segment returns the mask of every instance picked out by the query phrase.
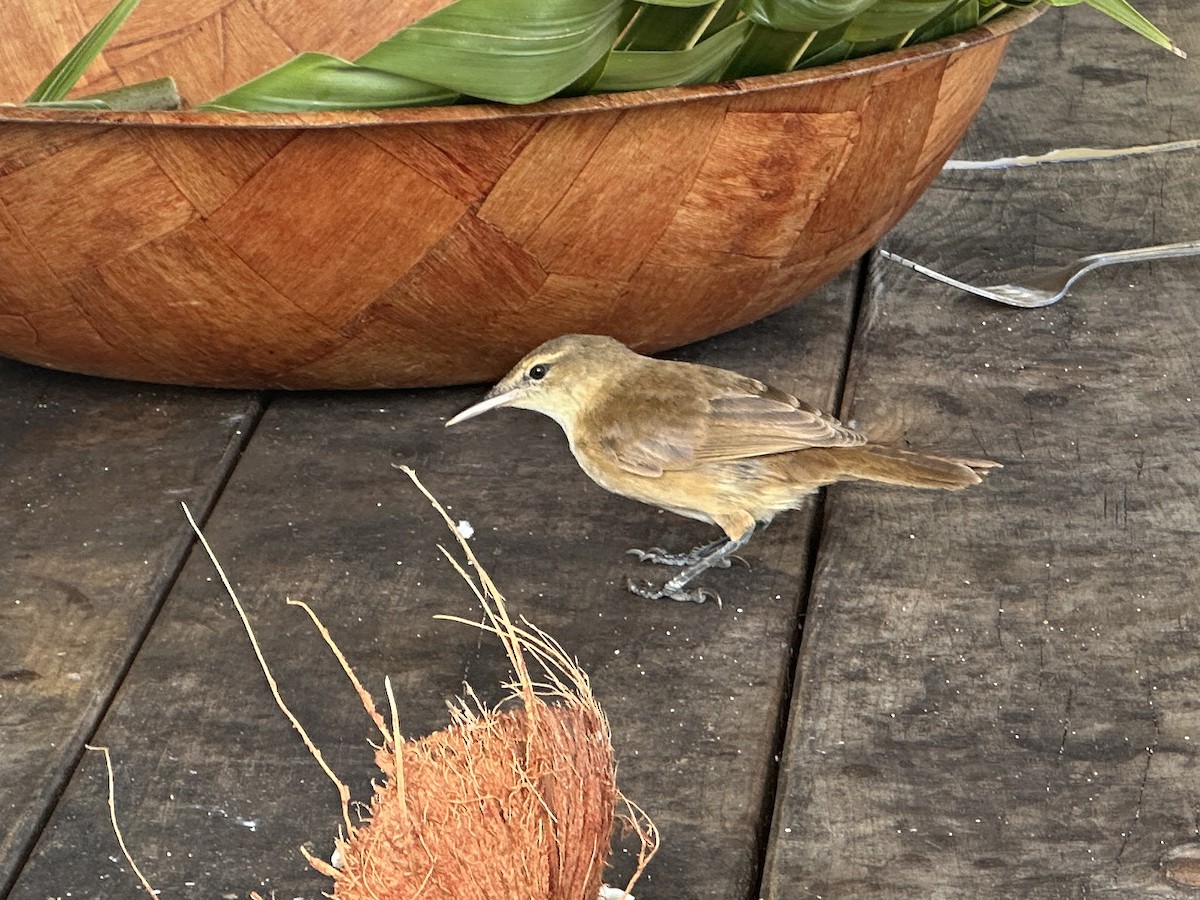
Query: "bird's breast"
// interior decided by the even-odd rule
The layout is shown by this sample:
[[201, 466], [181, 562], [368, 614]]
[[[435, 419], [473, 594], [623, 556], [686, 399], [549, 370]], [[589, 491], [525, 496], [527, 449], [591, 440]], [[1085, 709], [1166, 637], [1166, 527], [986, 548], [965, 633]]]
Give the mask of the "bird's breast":
[[607, 453], [573, 442], [571, 448], [579, 465], [592, 480], [610, 492], [671, 511], [681, 515], [714, 524], [710, 485], [702, 485], [703, 475], [698, 472], [667, 471], [657, 476], [639, 474], [624, 468]]

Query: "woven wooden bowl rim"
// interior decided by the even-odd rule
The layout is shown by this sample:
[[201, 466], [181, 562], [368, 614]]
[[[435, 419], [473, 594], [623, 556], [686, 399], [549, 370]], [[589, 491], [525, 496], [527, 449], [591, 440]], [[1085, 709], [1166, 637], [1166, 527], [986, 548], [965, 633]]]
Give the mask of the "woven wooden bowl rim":
[[295, 113], [261, 113], [182, 111], [120, 111], [43, 108], [0, 105], [0, 122], [94, 124], [116, 124], [208, 128], [320, 128], [427, 123], [467, 122], [531, 116], [566, 115], [617, 109], [648, 107], [712, 97], [785, 89], [802, 84], [830, 81], [853, 75], [880, 71], [970, 48], [1006, 36], [1037, 18], [1045, 9], [1040, 5], [1014, 9], [981, 26], [931, 42], [821, 67], [719, 83], [553, 99], [520, 106], [487, 103], [366, 110]]

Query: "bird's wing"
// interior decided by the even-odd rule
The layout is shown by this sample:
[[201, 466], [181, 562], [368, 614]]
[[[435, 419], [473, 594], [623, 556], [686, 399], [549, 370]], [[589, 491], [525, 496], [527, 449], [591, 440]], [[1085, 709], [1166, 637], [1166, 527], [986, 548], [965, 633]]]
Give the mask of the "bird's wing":
[[791, 395], [753, 379], [747, 378], [710, 398], [703, 436], [692, 452], [696, 462], [729, 460], [818, 447], [845, 447], [865, 444], [866, 436], [815, 407]]
[[697, 441], [700, 415], [688, 415], [677, 406], [670, 409], [662, 408], [659, 415], [652, 414], [635, 418], [627, 416], [615, 416], [607, 420], [602, 427], [593, 429], [595, 438], [592, 444], [603, 455], [623, 469], [634, 474], [655, 477], [661, 476], [664, 471], [688, 469], [694, 462], [693, 449]]
[[686, 469], [705, 462], [728, 461], [814, 447], [856, 446], [866, 442], [866, 436], [791, 395], [750, 378], [719, 370], [693, 367], [694, 390], [682, 392], [653, 409], [645, 407], [641, 416], [609, 415], [599, 431], [598, 449], [624, 469], [639, 475], [657, 476], [666, 471]]

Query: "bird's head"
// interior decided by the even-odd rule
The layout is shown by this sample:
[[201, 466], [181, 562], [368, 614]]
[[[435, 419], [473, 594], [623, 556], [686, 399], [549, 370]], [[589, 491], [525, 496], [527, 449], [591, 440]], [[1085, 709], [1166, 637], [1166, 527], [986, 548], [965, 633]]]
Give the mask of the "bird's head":
[[603, 389], [604, 383], [643, 358], [611, 337], [571, 334], [547, 341], [529, 353], [477, 403], [460, 412], [445, 423], [448, 427], [499, 407], [514, 407], [532, 410], [554, 419], [570, 434], [577, 416]]

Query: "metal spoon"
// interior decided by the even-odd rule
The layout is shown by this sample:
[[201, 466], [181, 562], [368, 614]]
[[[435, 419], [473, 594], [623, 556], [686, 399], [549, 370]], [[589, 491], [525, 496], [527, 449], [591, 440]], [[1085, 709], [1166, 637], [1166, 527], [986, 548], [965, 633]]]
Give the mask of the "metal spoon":
[[925, 276], [978, 296], [1005, 304], [1023, 308], [1038, 308], [1052, 305], [1062, 298], [1076, 281], [1089, 271], [1111, 264], [1200, 255], [1200, 241], [1189, 241], [1084, 256], [1069, 267], [1029, 280], [1027, 286], [1009, 283], [982, 287], [974, 286], [942, 274], [920, 264], [885, 250], [878, 251], [883, 257], [907, 267]]

